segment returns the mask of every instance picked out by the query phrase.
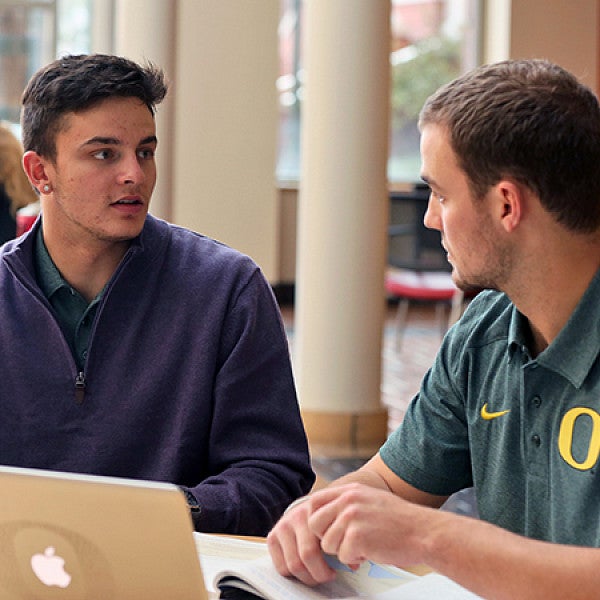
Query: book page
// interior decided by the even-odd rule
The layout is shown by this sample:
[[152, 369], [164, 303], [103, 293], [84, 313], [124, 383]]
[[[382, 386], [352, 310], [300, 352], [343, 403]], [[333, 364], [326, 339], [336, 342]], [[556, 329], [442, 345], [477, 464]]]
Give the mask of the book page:
[[208, 591], [213, 593], [217, 591], [213, 583], [216, 574], [226, 566], [230, 569], [235, 570], [236, 566], [257, 558], [268, 556], [268, 549], [264, 542], [251, 541], [240, 538], [194, 532], [194, 538], [201, 565], [201, 567]]
[[436, 598], [447, 600], [475, 600], [480, 598], [444, 576], [434, 573], [421, 577], [392, 566], [381, 565], [367, 561], [354, 571], [331, 556], [326, 556], [326, 560], [338, 573], [335, 581], [314, 587], [307, 586], [295, 579], [280, 576], [273, 565], [265, 543], [224, 536], [194, 533], [204, 577], [209, 591], [215, 593], [218, 587], [217, 582], [233, 577], [250, 584], [235, 586], [253, 591], [267, 600], [429, 600]]
[[449, 579], [437, 573], [430, 573], [417, 579], [396, 592], [385, 593], [377, 597], [377, 600], [430, 600], [434, 599], [453, 600], [483, 600], [480, 596], [476, 595]]
[[214, 592], [216, 588], [215, 580], [230, 576], [235, 576], [247, 582], [265, 598], [276, 600], [335, 599], [344, 600], [373, 597], [382, 592], [395, 589], [417, 578], [417, 576], [397, 568], [365, 562], [355, 572], [335, 558], [327, 555], [326, 560], [338, 573], [335, 581], [312, 588], [292, 578], [287, 578], [280, 576], [272, 564], [266, 544], [222, 536], [194, 533], [196, 543], [207, 588]]
[[338, 575], [334, 581], [313, 587], [307, 586], [295, 579], [283, 577], [275, 570], [269, 555], [230, 569], [226, 568], [216, 577], [220, 578], [224, 575], [234, 575], [251, 584], [261, 596], [270, 600], [356, 600], [368, 598], [378, 599], [381, 592], [397, 592], [398, 587], [415, 580], [417, 576], [391, 567], [387, 567], [368, 562], [362, 564], [356, 572], [332, 559]]

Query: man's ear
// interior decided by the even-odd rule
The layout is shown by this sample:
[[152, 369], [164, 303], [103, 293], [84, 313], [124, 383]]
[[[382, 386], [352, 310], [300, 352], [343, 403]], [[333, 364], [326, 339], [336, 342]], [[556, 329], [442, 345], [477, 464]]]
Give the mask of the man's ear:
[[[37, 153], [31, 150], [24, 153], [22, 161], [24, 170], [32, 186], [41, 194], [52, 188], [51, 187], [46, 169], [46, 161]], [[47, 189], [43, 189], [45, 185]]]
[[510, 180], [502, 180], [494, 186], [494, 195], [498, 209], [497, 213], [501, 220], [501, 225], [507, 232], [511, 232], [519, 225], [524, 213], [525, 204], [524, 190], [522, 186], [517, 183]]

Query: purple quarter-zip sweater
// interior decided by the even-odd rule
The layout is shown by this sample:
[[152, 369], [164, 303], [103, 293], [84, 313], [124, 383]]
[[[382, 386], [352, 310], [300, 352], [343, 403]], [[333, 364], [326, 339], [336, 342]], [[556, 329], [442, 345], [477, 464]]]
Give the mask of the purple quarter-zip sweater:
[[0, 247], [0, 464], [172, 482], [190, 490], [202, 509], [192, 515], [197, 531], [265, 535], [292, 499], [308, 492], [314, 480], [294, 386], [287, 342], [280, 315], [269, 284], [253, 260], [214, 240], [148, 216], [142, 234], [134, 241], [108, 285], [95, 317], [83, 373], [79, 371], [50, 305], [35, 281], [34, 240], [39, 221], [29, 233]]

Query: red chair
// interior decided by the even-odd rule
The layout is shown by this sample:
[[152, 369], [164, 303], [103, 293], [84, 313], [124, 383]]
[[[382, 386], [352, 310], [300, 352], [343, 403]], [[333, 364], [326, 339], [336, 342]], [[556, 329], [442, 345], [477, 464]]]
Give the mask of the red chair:
[[29, 230], [39, 215], [40, 209], [40, 202], [38, 201], [25, 206], [16, 211], [16, 236], [18, 237]]
[[398, 299], [398, 307], [395, 320], [396, 334], [395, 342], [397, 350], [401, 347], [402, 338], [406, 325], [411, 301], [435, 302], [435, 318], [442, 337], [449, 327], [460, 318], [463, 310], [464, 300], [464, 293], [456, 287], [452, 280], [450, 272], [444, 271], [417, 271], [389, 268], [386, 273], [385, 280], [385, 289], [390, 296]]
[[416, 184], [411, 192], [391, 192], [390, 197], [392, 204], [392, 223], [389, 227], [388, 268], [385, 279], [385, 288], [389, 296], [398, 299], [398, 309], [396, 319], [396, 348], [400, 347], [403, 333], [407, 322], [410, 303], [414, 301], [435, 302], [435, 314], [439, 329], [442, 336], [451, 324], [460, 318], [463, 308], [464, 295], [454, 284], [451, 277], [451, 267], [448, 263], [446, 253], [442, 246], [439, 231], [426, 228], [423, 222], [429, 199], [429, 187], [422, 184]]

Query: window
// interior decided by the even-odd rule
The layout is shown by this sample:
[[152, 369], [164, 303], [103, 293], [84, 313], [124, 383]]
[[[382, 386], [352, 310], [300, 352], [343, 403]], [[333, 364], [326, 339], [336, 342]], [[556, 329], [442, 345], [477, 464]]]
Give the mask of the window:
[[16, 130], [19, 119], [21, 94], [29, 79], [37, 69], [59, 56], [68, 52], [77, 53], [87, 53], [91, 45], [91, 0], [1, 0], [0, 5], [0, 86], [0, 119], [13, 124]]
[[281, 13], [279, 25], [279, 43], [280, 73], [276, 83], [279, 99], [280, 122], [279, 129], [279, 142], [277, 172], [278, 180], [297, 180], [299, 176], [300, 154], [300, 109], [302, 97], [301, 36], [302, 0], [281, 0]]
[[[390, 151], [388, 165], [388, 178], [390, 182], [414, 182], [419, 180], [420, 157], [419, 152], [419, 136], [416, 124], [419, 112], [426, 98], [441, 85], [476, 65], [478, 61], [479, 0], [391, 0], [391, 96]], [[281, 12], [279, 28], [280, 50], [280, 74], [277, 81], [280, 115], [279, 148], [277, 175], [280, 181], [299, 179], [300, 168], [299, 139], [303, 83], [301, 40], [302, 0], [281, 0]]]

